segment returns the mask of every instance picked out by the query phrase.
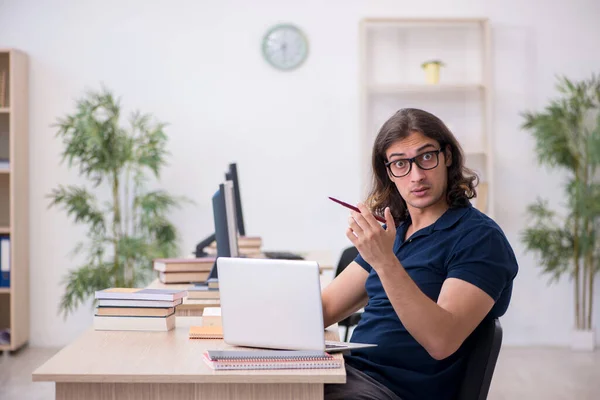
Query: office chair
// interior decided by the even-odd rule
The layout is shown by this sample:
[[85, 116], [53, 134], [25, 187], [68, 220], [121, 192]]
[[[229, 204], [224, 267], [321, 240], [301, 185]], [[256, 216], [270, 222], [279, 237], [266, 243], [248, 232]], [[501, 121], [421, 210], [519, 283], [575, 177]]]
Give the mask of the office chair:
[[[354, 246], [347, 248], [343, 251], [337, 266], [335, 274], [336, 277], [353, 261], [359, 253], [357, 249]], [[345, 334], [344, 341], [348, 342], [350, 328], [357, 325], [361, 317], [361, 313], [354, 313], [338, 323], [339, 326], [345, 327]]]
[[464, 376], [459, 389], [457, 400], [486, 400], [502, 342], [502, 328], [498, 319], [488, 319], [483, 321], [467, 339], [470, 343], [470, 353], [467, 358], [467, 363]]

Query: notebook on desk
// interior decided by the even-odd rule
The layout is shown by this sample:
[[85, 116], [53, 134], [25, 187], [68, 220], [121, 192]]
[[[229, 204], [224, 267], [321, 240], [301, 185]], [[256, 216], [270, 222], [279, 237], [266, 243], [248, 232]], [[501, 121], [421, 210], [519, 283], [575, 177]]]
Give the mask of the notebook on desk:
[[318, 350], [330, 352], [339, 352], [359, 348], [376, 346], [371, 344], [325, 341], [320, 282], [318, 263], [313, 261], [281, 260], [219, 257], [217, 261], [220, 289], [221, 317], [225, 342], [231, 345], [288, 350]]
[[343, 360], [321, 351], [223, 351], [209, 350], [203, 354], [205, 360], [211, 368], [218, 370], [283, 369], [317, 369], [340, 368]]

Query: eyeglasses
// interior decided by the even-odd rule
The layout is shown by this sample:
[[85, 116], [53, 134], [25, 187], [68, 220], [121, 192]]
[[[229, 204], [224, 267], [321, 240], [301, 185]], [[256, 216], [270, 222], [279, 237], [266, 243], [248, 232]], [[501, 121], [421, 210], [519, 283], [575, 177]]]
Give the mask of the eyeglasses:
[[445, 148], [443, 147], [438, 150], [426, 152], [412, 158], [406, 159], [396, 159], [385, 163], [385, 165], [393, 176], [398, 178], [408, 175], [411, 171], [413, 163], [416, 163], [419, 168], [423, 170], [430, 170], [436, 168], [439, 163], [439, 153]]

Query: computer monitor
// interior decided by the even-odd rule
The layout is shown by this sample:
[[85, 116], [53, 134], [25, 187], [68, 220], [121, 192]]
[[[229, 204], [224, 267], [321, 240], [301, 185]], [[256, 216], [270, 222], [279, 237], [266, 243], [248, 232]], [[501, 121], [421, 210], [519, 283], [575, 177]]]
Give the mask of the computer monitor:
[[[235, 203], [233, 192], [233, 184], [230, 180], [219, 185], [219, 189], [215, 193], [212, 198], [213, 211], [215, 230], [215, 236], [217, 244], [217, 257], [238, 257], [239, 254], [237, 237]], [[212, 268], [207, 281], [213, 281], [218, 279], [218, 275], [217, 268], [215, 263]]]
[[[242, 209], [241, 200], [239, 178], [236, 163], [231, 163], [225, 174], [226, 181], [231, 181], [233, 184], [233, 194], [235, 205], [235, 212], [237, 231], [241, 236], [245, 236], [245, 229]], [[204, 249], [216, 240], [215, 232], [196, 244], [195, 255], [197, 257], [208, 256]]]
[[235, 199], [237, 226], [237, 228], [240, 236], [246, 236], [243, 214], [241, 198], [240, 189], [239, 177], [236, 163], [230, 163], [228, 173], [227, 171], [225, 175], [227, 180], [233, 181], [233, 187]]

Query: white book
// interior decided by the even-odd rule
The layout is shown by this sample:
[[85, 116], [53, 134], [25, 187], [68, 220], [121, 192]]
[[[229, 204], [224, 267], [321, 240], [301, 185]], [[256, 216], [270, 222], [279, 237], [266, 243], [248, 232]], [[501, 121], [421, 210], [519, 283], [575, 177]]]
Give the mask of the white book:
[[169, 308], [178, 306], [182, 303], [183, 299], [180, 299], [172, 301], [165, 301], [143, 300], [136, 300], [114, 299], [102, 299], [97, 301], [97, 305], [101, 307], [132, 307], [155, 308]]
[[97, 330], [120, 331], [168, 331], [175, 328], [175, 314], [172, 314], [167, 317], [138, 317], [116, 316], [94, 316], [94, 329]]
[[10, 271], [10, 240], [7, 236], [0, 239], [0, 270], [4, 272]]
[[187, 291], [178, 289], [157, 289], [147, 288], [143, 289], [139, 288], [111, 288], [95, 292], [95, 299], [113, 299], [136, 300], [154, 300], [171, 301], [186, 297], [187, 295]]

